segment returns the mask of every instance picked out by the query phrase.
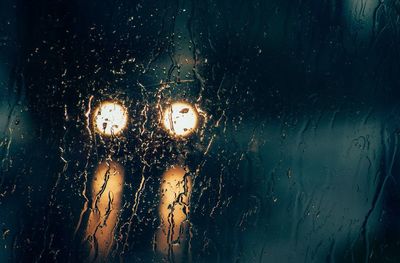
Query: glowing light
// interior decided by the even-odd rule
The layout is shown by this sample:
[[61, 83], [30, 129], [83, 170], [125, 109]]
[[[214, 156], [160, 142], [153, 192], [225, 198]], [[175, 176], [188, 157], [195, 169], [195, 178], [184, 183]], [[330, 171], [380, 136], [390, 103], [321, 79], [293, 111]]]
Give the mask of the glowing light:
[[197, 127], [198, 123], [198, 113], [195, 107], [194, 107], [188, 103], [184, 102], [174, 102], [164, 111], [162, 120], [163, 122], [163, 126], [171, 135], [181, 137], [185, 137], [189, 135], [194, 132]]
[[102, 102], [99, 106], [94, 113], [94, 124], [97, 131], [105, 135], [117, 135], [121, 133], [126, 126], [128, 118], [128, 116], [126, 108], [120, 104], [116, 102]]
[[105, 261], [111, 250], [114, 243], [114, 232], [121, 207], [124, 178], [124, 170], [122, 166], [115, 162], [111, 161], [106, 161], [99, 164], [95, 173], [93, 180], [91, 195], [92, 203], [85, 234], [85, 239], [88, 243], [90, 249], [89, 254], [90, 262]]
[[187, 172], [185, 169], [179, 166], [174, 166], [165, 172], [163, 176], [160, 188], [161, 195], [159, 209], [161, 224], [160, 228], [156, 236], [156, 243], [158, 252], [164, 255], [169, 255], [173, 254], [176, 262], [178, 262], [185, 256], [184, 253], [187, 248], [189, 236], [188, 231], [189, 227], [188, 215], [190, 211], [189, 202], [192, 189], [192, 184], [191, 177], [185, 176]]

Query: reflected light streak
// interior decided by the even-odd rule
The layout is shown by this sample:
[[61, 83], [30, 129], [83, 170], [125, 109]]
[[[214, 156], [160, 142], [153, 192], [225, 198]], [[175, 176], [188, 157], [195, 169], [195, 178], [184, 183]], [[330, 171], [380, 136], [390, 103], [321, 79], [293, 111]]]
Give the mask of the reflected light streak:
[[164, 128], [170, 135], [180, 137], [186, 137], [195, 131], [198, 125], [198, 113], [195, 107], [188, 103], [184, 102], [174, 102], [165, 109], [163, 113], [162, 119], [162, 123]]
[[89, 218], [85, 234], [85, 238], [89, 243], [90, 248], [89, 257], [91, 262], [105, 262], [111, 250], [114, 243], [114, 232], [121, 207], [124, 178], [124, 167], [113, 161], [106, 161], [99, 164], [96, 170], [92, 185], [91, 196], [92, 201]]
[[123, 131], [127, 124], [128, 118], [127, 109], [122, 105], [117, 102], [106, 101], [101, 103], [94, 111], [94, 125], [97, 131], [104, 135], [118, 135]]
[[189, 228], [190, 222], [188, 221], [190, 196], [192, 189], [192, 182], [191, 177], [185, 176], [187, 172], [185, 169], [179, 166], [173, 166], [163, 174], [162, 182], [160, 188], [161, 197], [160, 198], [159, 213], [161, 224], [156, 236], [156, 245], [158, 253], [167, 257], [175, 262], [186, 262], [185, 257], [189, 256], [188, 252]]

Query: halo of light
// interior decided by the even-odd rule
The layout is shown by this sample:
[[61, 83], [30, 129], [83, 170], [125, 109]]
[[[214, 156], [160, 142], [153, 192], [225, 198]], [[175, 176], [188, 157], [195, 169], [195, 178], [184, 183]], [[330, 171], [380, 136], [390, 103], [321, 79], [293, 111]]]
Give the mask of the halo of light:
[[128, 118], [127, 109], [122, 105], [117, 102], [106, 101], [101, 103], [97, 108], [94, 113], [94, 123], [96, 130], [102, 134], [109, 136], [113, 135], [117, 135], [121, 133], [127, 125]]
[[156, 246], [159, 253], [166, 255], [171, 252], [177, 260], [177, 262], [183, 262], [179, 260], [186, 249], [188, 249], [189, 234], [188, 232], [190, 223], [188, 216], [190, 212], [190, 198], [192, 190], [192, 180], [190, 176], [185, 176], [188, 172], [185, 167], [177, 165], [171, 167], [164, 172], [160, 187], [160, 193], [159, 214], [161, 223], [156, 235]]
[[89, 256], [90, 262], [98, 262], [94, 260], [98, 257], [103, 259], [107, 258], [115, 241], [114, 235], [115, 229], [121, 210], [123, 190], [125, 171], [123, 166], [116, 162], [107, 160], [107, 161], [100, 162], [95, 171], [92, 183], [91, 195], [92, 201], [90, 212], [87, 223], [84, 240], [88, 241], [89, 249]]
[[163, 113], [162, 119], [163, 127], [170, 135], [178, 137], [186, 137], [195, 131], [198, 125], [198, 113], [195, 107], [190, 104], [186, 102], [174, 102], [165, 109]]

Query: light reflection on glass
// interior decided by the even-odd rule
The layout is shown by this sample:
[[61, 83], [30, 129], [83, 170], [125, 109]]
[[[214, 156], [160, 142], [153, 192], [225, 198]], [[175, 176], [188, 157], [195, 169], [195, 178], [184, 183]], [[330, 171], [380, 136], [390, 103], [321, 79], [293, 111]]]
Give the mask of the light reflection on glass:
[[163, 113], [162, 119], [162, 123], [164, 128], [167, 132], [173, 136], [186, 137], [191, 134], [195, 131], [198, 125], [198, 113], [195, 107], [188, 103], [184, 102], [174, 102], [165, 109]]
[[188, 217], [190, 210], [190, 205], [189, 205], [192, 188], [192, 182], [191, 177], [187, 175], [187, 171], [183, 168], [179, 166], [173, 166], [164, 173], [163, 176], [160, 188], [161, 197], [160, 198], [159, 212], [161, 224], [156, 236], [156, 244], [157, 252], [162, 255], [175, 262], [185, 262], [190, 261], [189, 244], [189, 228], [190, 224]]
[[91, 193], [92, 200], [89, 218], [85, 233], [85, 240], [87, 240], [89, 244], [89, 257], [91, 262], [105, 262], [114, 244], [114, 230], [116, 226], [118, 217], [120, 212], [122, 197], [124, 178], [124, 168], [119, 164], [113, 161], [106, 161], [99, 164], [94, 175]]
[[99, 132], [104, 135], [117, 135], [121, 133], [127, 124], [128, 118], [127, 109], [122, 105], [116, 102], [107, 101], [102, 103], [94, 110], [94, 123], [95, 129]]

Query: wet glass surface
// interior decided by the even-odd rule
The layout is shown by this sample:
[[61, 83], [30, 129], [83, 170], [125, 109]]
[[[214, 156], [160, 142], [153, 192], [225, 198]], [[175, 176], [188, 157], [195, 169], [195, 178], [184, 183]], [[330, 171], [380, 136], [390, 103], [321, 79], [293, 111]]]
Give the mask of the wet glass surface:
[[400, 130], [400, 24], [400, 1], [345, 0], [341, 1], [259, 0], [237, 1], [212, 0], [140, 1], [113, 0], [56, 1], [1, 0], [0, 8], [0, 262], [400, 262], [400, 200], [398, 139]]

